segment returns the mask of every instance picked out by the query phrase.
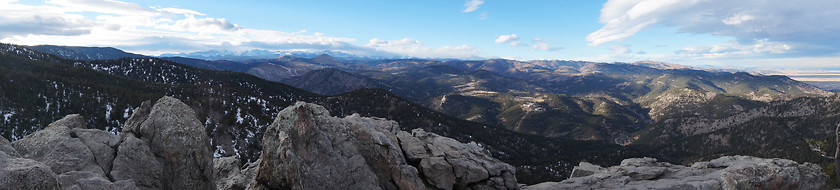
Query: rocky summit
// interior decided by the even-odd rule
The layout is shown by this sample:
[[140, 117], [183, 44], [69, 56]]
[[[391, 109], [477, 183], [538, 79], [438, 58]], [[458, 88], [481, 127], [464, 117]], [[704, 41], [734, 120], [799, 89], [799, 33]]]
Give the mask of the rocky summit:
[[299, 102], [282, 110], [263, 135], [261, 157], [254, 162], [242, 163], [235, 157], [213, 158], [205, 128], [187, 105], [172, 97], [164, 97], [154, 102], [143, 103], [125, 123], [122, 131], [117, 134], [96, 129], [87, 129], [85, 119], [80, 115], [68, 115], [45, 128], [13, 142], [0, 137], [0, 188], [5, 189], [521, 189], [828, 189], [828, 177], [820, 171], [820, 167], [811, 163], [800, 164], [786, 159], [766, 159], [742, 156], [728, 156], [705, 162], [699, 162], [689, 167], [660, 162], [650, 158], [636, 158], [624, 160], [621, 165], [607, 168], [582, 162], [573, 172], [573, 178], [559, 182], [548, 182], [527, 186], [517, 183], [515, 168], [490, 156], [481, 145], [473, 142], [464, 143], [419, 129], [409, 132], [400, 130], [399, 124], [385, 119], [364, 117], [355, 114], [343, 118], [331, 116], [325, 108], [314, 104]]
[[272, 125], [267, 129], [263, 139], [263, 150], [254, 182], [251, 187], [258, 189], [330, 189], [338, 187], [351, 189], [514, 189], [518, 187], [515, 176], [515, 168], [492, 157], [475, 143], [464, 144], [450, 138], [443, 137], [417, 129], [409, 133], [401, 130], [396, 122], [375, 118], [365, 118], [355, 114], [344, 118], [331, 117], [326, 109], [318, 105], [299, 102], [280, 112]]
[[828, 183], [828, 176], [820, 171], [821, 167], [810, 163], [799, 164], [793, 161], [784, 159], [768, 159], [745, 156], [726, 156], [706, 162], [696, 162], [691, 167], [660, 162], [653, 158], [635, 158], [623, 160], [620, 165], [606, 168], [583, 162], [574, 169], [572, 178], [559, 182], [547, 182], [525, 187], [522, 189], [531, 190], [591, 189], [804, 189], [830, 189]]

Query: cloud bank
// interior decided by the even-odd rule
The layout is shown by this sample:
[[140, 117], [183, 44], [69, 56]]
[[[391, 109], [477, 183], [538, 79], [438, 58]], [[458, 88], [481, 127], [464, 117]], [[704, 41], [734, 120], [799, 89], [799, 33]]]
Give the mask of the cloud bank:
[[[363, 55], [392, 55], [396, 53], [407, 55], [421, 55], [427, 57], [470, 57], [479, 50], [464, 45], [460, 46], [435, 48], [426, 47], [419, 43], [411, 45], [401, 44], [365, 46], [353, 44], [358, 40], [351, 38], [335, 37], [319, 32], [309, 33], [304, 30], [299, 32], [251, 29], [231, 22], [224, 18], [215, 18], [194, 10], [171, 7], [142, 7], [137, 4], [113, 0], [48, 0], [42, 5], [29, 5], [13, 0], [0, 0], [0, 41], [24, 45], [52, 44], [57, 45], [88, 46], [111, 46], [138, 53], [157, 55], [165, 53], [177, 53], [215, 49], [242, 50], [255, 49], [278, 50], [310, 50], [315, 51], [328, 50]], [[482, 2], [476, 2], [475, 10]]]
[[736, 1], [722, 0], [610, 0], [603, 5], [599, 21], [604, 24], [600, 29], [589, 34], [586, 39], [591, 47], [628, 38], [654, 25], [662, 25], [676, 28], [678, 32], [694, 34], [708, 34], [735, 38], [733, 42], [712, 47], [687, 47], [681, 53], [713, 54], [719, 52], [739, 50], [743, 53], [754, 52], [780, 53], [792, 50], [836, 53], [840, 48], [840, 23], [835, 21], [840, 15], [840, 1], [826, 0], [793, 1], [775, 0], [740, 0]]

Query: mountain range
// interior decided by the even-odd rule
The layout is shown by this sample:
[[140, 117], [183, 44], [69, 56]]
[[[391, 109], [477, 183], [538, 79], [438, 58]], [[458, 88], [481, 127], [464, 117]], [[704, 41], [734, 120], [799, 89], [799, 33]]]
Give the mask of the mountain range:
[[4, 89], [0, 98], [1, 134], [13, 141], [42, 128], [66, 114], [86, 112], [87, 123], [95, 128], [117, 132], [131, 112], [143, 102], [166, 95], [179, 98], [196, 111], [197, 118], [203, 122], [218, 156], [238, 155], [245, 161], [256, 159], [260, 151], [259, 138], [275, 113], [298, 101], [312, 102], [323, 106], [336, 116], [346, 116], [355, 113], [397, 121], [404, 130], [420, 128], [464, 142], [473, 141], [482, 145], [494, 156], [517, 167], [519, 182], [558, 181], [568, 176], [573, 165], [583, 160], [602, 165], [615, 165], [624, 158], [645, 156], [656, 157], [663, 161], [686, 164], [734, 154], [786, 158], [801, 162], [828, 163], [809, 149], [805, 139], [827, 140], [832, 137], [840, 98], [835, 94], [784, 76], [769, 76], [740, 72], [715, 71], [659, 62], [611, 63], [550, 60], [524, 61], [507, 60], [343, 59], [329, 54], [301, 57], [287, 55], [257, 59], [231, 60], [208, 60], [178, 57], [138, 57], [98, 59], [106, 55], [95, 50], [49, 54], [43, 52], [63, 52], [61, 46], [39, 50], [4, 43], [0, 49], [0, 88]]
[[188, 53], [166, 54], [162, 54], [157, 57], [178, 57], [198, 59], [209, 60], [237, 60], [260, 59], [269, 59], [284, 56], [290, 56], [306, 58], [313, 58], [322, 55], [329, 55], [336, 58], [349, 60], [368, 59], [384, 59], [405, 58], [405, 57], [396, 55], [370, 56], [362, 56], [336, 51], [273, 51], [258, 49], [253, 49], [251, 50], [240, 51], [224, 50], [212, 50], [192, 52]]

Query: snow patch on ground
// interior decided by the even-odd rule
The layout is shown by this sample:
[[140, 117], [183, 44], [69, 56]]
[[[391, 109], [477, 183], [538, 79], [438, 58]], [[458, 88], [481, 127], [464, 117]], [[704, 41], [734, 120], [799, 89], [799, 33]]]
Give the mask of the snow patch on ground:
[[127, 118], [131, 117], [129, 115], [130, 110], [131, 112], [130, 107], [126, 107], [128, 108], [125, 108], [123, 114], [123, 118], [127, 119]]
[[241, 109], [239, 108], [237, 108], [236, 118], [236, 122], [239, 124], [243, 124], [244, 120], [245, 119], [241, 117]]
[[104, 105], [106, 106], [106, 110], [105, 115], [106, 121], [110, 121], [111, 120], [110, 116], [113, 109], [113, 107], [109, 104]]
[[14, 115], [15, 113], [14, 111], [10, 111], [10, 112], [3, 114], [4, 120], [5, 123], [9, 123], [10, 121], [10, 119], [9, 121], [10, 117]]

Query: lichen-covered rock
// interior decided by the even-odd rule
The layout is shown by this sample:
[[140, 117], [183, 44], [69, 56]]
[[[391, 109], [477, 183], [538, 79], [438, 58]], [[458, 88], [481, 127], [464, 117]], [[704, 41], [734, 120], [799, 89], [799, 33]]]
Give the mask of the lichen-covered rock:
[[87, 171], [104, 177], [106, 174], [96, 161], [94, 154], [82, 141], [73, 134], [71, 129], [84, 129], [84, 118], [74, 114], [52, 123], [46, 128], [29, 135], [17, 141], [13, 142], [14, 147], [22, 157], [41, 162], [50, 167], [53, 172], [57, 174], [74, 171]]
[[86, 124], [85, 120], [81, 115], [77, 114], [71, 114], [66, 116], [61, 119], [54, 122], [48, 125], [47, 128], [58, 126], [64, 126], [71, 129], [75, 129], [77, 128], [82, 129], [86, 129]]
[[[146, 101], [126, 123], [126, 128], [119, 136], [106, 131], [86, 128], [84, 118], [77, 114], [69, 115], [52, 123], [47, 127], [12, 143], [8, 142], [5, 138], [0, 138], [0, 185], [0, 189], [10, 188], [15, 189], [206, 189], [215, 189], [212, 167], [212, 154], [210, 150], [208, 137], [202, 124], [196, 119], [193, 111], [183, 103], [171, 97], [163, 97], [153, 106]], [[244, 173], [253, 174], [256, 167], [252, 167]], [[242, 179], [238, 181], [249, 181]]]
[[235, 157], [223, 157], [219, 158], [214, 158], [214, 175], [216, 180], [215, 184], [217, 189], [238, 190], [246, 189], [249, 185], [254, 176], [254, 172], [249, 170], [253, 170], [257, 167], [252, 166], [244, 169], [240, 169], [242, 165], [240, 164], [240, 160]]
[[257, 189], [329, 189], [337, 187], [349, 189], [428, 189], [432, 188], [451, 189], [517, 189], [514, 167], [489, 157], [485, 151], [475, 143], [464, 144], [452, 139], [417, 130], [410, 134], [400, 130], [396, 122], [375, 118], [364, 118], [356, 114], [343, 118], [332, 117], [322, 106], [299, 102], [280, 112], [272, 125], [267, 128], [263, 140], [263, 150], [255, 179], [251, 187]]
[[408, 166], [403, 157], [396, 136], [389, 132], [394, 128], [398, 128], [395, 122], [370, 118], [362, 118], [357, 115], [344, 118], [331, 117], [325, 108], [312, 104], [299, 102], [280, 112], [272, 125], [267, 128], [263, 140], [263, 150], [260, 160], [255, 181], [252, 185], [255, 188], [304, 189], [329, 189], [338, 187], [350, 189], [424, 189], [423, 184], [418, 176], [402, 172], [402, 166]]
[[540, 190], [569, 189], [719, 189], [829, 189], [828, 176], [822, 173], [819, 166], [809, 163], [799, 164], [791, 160], [779, 159], [768, 159], [745, 156], [726, 156], [707, 162], [697, 162], [690, 167], [659, 162], [652, 158], [633, 158], [622, 161], [621, 165], [603, 169], [588, 176], [576, 177], [559, 182], [549, 182], [523, 187], [523, 189]]
[[579, 165], [574, 167], [571, 173], [570, 177], [572, 178], [577, 177], [581, 177], [591, 175], [600, 171], [604, 169], [603, 167], [599, 166], [586, 162], [580, 162]]
[[424, 178], [436, 188], [445, 189], [514, 189], [518, 188], [515, 176], [515, 168], [494, 158], [490, 157], [486, 151], [475, 143], [461, 143], [453, 139], [426, 132], [421, 129], [414, 129], [409, 137], [406, 134], [398, 135], [400, 142], [407, 146], [416, 148], [404, 149], [410, 159], [420, 160], [419, 168]]
[[63, 189], [71, 190], [76, 189], [83, 190], [105, 190], [116, 189], [129, 190], [138, 189], [131, 180], [127, 180], [112, 182], [108, 179], [96, 174], [84, 171], [71, 171], [73, 172], [68, 172], [58, 175], [59, 181]]
[[0, 188], [5, 189], [59, 189], [60, 187], [56, 174], [50, 170], [50, 168], [42, 163], [30, 159], [11, 157], [4, 152], [0, 152]]
[[162, 189], [162, 175], [163, 169], [160, 163], [159, 164], [154, 155], [146, 143], [140, 139], [136, 138], [132, 133], [124, 133], [124, 138], [118, 149], [117, 155], [113, 162], [113, 168], [110, 174], [111, 178], [117, 181], [124, 180], [132, 180], [137, 187], [141, 189]]
[[94, 129], [87, 129], [75, 128], [71, 130], [71, 135], [81, 140], [81, 141], [92, 153], [96, 162], [107, 175], [111, 170], [113, 161], [116, 155], [116, 148], [120, 142], [120, 138], [119, 136], [106, 131]]
[[[48, 154], [54, 150], [54, 146], [59, 144], [63, 141], [71, 138], [70, 133], [70, 128], [67, 126], [75, 126], [79, 124], [67, 124], [71, 121], [80, 121], [72, 117], [68, 116], [55, 122], [48, 127], [28, 135], [12, 143], [16, 151], [23, 157], [37, 160], [41, 160]], [[62, 125], [54, 124], [56, 123], [62, 123]], [[85, 125], [82, 122], [81, 125]]]
[[2, 136], [0, 136], [0, 152], [4, 153], [7, 155], [11, 157], [20, 157], [20, 155], [13, 147], [10, 141], [9, 141], [5, 138]]
[[132, 114], [125, 123], [121, 130], [123, 133], [128, 132], [137, 133], [139, 129], [141, 124], [147, 119], [151, 111], [152, 105], [151, 101], [148, 100], [141, 103], [141, 106], [135, 109]]
[[204, 127], [196, 117], [194, 111], [181, 101], [172, 97], [165, 96], [156, 102], [147, 115], [143, 107], [138, 108], [139, 112], [128, 120], [126, 125], [139, 125], [128, 128], [124, 132], [133, 134], [147, 142], [150, 149], [163, 169], [161, 179], [162, 184], [164, 189], [215, 189], [212, 173], [213, 168], [212, 161], [212, 152], [210, 148], [208, 136], [205, 131]]

